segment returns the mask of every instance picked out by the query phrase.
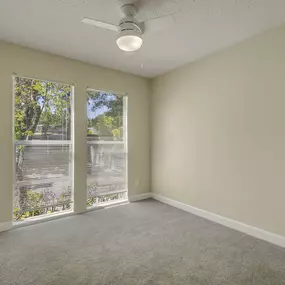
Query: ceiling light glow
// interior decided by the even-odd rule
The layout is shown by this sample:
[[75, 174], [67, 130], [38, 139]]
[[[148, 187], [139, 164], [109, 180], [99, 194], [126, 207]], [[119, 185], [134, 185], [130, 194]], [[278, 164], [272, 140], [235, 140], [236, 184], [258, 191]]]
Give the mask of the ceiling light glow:
[[140, 49], [143, 43], [143, 41], [141, 33], [138, 31], [121, 31], [117, 39], [117, 44], [120, 49], [127, 52], [131, 52], [136, 51]]

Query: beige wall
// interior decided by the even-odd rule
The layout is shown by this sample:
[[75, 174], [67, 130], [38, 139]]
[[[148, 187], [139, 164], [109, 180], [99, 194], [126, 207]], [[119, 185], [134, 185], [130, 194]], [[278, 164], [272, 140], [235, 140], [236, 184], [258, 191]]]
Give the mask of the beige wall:
[[285, 236], [285, 37], [285, 25], [203, 59], [153, 80], [152, 113], [152, 191], [184, 203], [254, 226]]
[[[162, 195], [217, 214], [285, 236], [285, 92], [285, 27], [281, 27], [191, 64], [153, 80], [152, 84], [151, 115], [149, 111], [151, 94], [149, 80], [60, 57], [0, 42], [0, 144], [0, 223], [11, 221], [12, 217], [13, 148], [12, 141], [12, 74], [75, 84], [75, 153], [75, 198], [77, 202], [76, 212], [84, 211], [86, 198], [85, 183], [86, 147], [85, 139], [86, 129], [86, 87], [114, 91], [129, 94], [129, 112], [128, 116], [129, 142], [129, 197], [150, 191], [150, 174], [152, 178], [152, 190]], [[150, 114], [152, 127], [152, 161], [150, 161]]]
[[12, 73], [24, 76], [75, 84], [75, 179], [75, 198], [77, 202], [76, 212], [81, 212], [85, 209], [86, 199], [85, 183], [86, 152], [86, 87], [114, 91], [120, 93], [128, 93], [128, 145], [129, 151], [128, 170], [129, 196], [135, 195], [150, 191], [150, 137], [149, 110], [150, 84], [149, 80], [104, 68], [90, 65], [61, 57], [55, 56], [10, 44], [0, 42], [0, 94], [1, 98], [0, 113], [0, 223], [12, 221], [12, 198], [13, 164], [12, 155], [13, 151], [12, 138]]

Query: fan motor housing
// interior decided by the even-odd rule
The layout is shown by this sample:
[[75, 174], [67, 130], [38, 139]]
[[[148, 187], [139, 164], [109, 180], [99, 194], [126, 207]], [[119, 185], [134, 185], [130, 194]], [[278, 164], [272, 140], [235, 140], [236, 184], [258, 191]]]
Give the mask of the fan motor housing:
[[120, 30], [121, 32], [126, 31], [134, 31], [143, 33], [142, 32], [142, 27], [140, 23], [136, 21], [133, 17], [126, 17], [122, 19], [119, 24]]

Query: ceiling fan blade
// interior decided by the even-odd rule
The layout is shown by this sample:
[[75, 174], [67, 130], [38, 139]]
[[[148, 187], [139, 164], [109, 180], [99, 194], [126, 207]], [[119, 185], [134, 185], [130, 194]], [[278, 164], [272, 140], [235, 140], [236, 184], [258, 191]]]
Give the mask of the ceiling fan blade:
[[145, 22], [144, 23], [144, 27], [147, 33], [148, 32], [155, 32], [172, 27], [175, 23], [175, 19], [173, 15], [171, 14], [169, 15], [168, 15], [152, 19], [148, 20]]
[[80, 21], [85, 24], [91, 25], [105, 29], [117, 32], [119, 29], [119, 27], [115, 25], [108, 23], [96, 20], [89, 18], [84, 18]]

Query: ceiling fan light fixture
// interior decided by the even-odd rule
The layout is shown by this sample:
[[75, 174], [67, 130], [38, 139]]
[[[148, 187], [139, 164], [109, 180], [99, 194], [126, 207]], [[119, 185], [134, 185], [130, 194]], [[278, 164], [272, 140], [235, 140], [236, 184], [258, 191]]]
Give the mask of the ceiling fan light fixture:
[[117, 44], [120, 49], [127, 52], [131, 52], [136, 51], [140, 49], [143, 43], [141, 32], [132, 30], [132, 31], [125, 30], [120, 32], [117, 39]]

